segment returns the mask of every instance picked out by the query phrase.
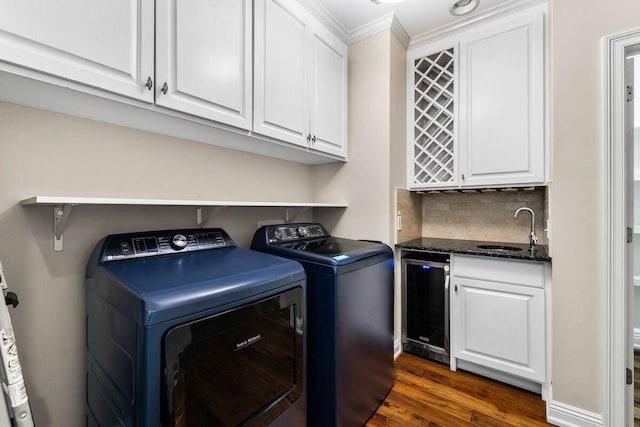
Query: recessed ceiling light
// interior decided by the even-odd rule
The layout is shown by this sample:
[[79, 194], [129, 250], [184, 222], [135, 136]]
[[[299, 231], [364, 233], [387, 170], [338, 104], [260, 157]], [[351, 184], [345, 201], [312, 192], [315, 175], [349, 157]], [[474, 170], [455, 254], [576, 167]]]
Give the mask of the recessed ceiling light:
[[458, 0], [451, 6], [450, 11], [451, 14], [457, 16], [464, 15], [469, 13], [476, 9], [479, 4], [479, 0]]
[[405, 0], [371, 0], [372, 3], [377, 4], [386, 4], [399, 3]]

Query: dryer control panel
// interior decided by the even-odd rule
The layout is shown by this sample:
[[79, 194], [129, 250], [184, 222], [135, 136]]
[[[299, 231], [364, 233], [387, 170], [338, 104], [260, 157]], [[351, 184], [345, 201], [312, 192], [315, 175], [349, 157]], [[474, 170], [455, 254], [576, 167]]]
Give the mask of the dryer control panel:
[[161, 255], [236, 246], [234, 242], [223, 229], [187, 229], [185, 230], [170, 230], [112, 235], [106, 237], [103, 247], [102, 262], [117, 261], [127, 259]]
[[329, 233], [319, 224], [315, 223], [299, 223], [293, 224], [279, 225], [268, 227], [267, 236], [269, 243], [287, 242], [304, 239], [313, 239], [317, 238], [330, 237]]

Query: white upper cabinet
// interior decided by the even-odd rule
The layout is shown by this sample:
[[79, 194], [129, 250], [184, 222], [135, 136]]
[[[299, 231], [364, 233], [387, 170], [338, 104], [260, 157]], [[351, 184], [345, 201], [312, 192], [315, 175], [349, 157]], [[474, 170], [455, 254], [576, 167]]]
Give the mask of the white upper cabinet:
[[[345, 43], [317, 19], [297, 0], [123, 0], [115, 1], [81, 0], [5, 1], [0, 9], [0, 84], [11, 86], [11, 94], [4, 96], [0, 91], [0, 100], [42, 108], [242, 150], [315, 164], [346, 159], [347, 48]], [[21, 88], [16, 90], [11, 82], [19, 82]], [[233, 131], [229, 138], [224, 138], [224, 131]]]
[[307, 146], [307, 137], [309, 133], [308, 82], [309, 78], [307, 64], [310, 56], [309, 33], [309, 21], [301, 7], [295, 7], [291, 2], [271, 0], [257, 0], [255, 4], [255, 67], [254, 76], [255, 86], [254, 131], [259, 133], [299, 145]]
[[408, 160], [409, 188], [423, 188], [454, 187], [458, 185], [458, 163], [457, 132], [458, 124], [456, 111], [458, 107], [458, 63], [457, 58], [458, 50], [457, 43], [451, 39], [441, 43], [433, 43], [415, 51], [408, 57], [409, 61], [408, 127]]
[[254, 132], [320, 151], [345, 156], [346, 114], [346, 86], [347, 48], [340, 40], [323, 27], [304, 9], [297, 2], [288, 0], [257, 0], [254, 5], [255, 9], [254, 29], [255, 33], [254, 80]]
[[544, 121], [544, 25], [542, 13], [523, 13], [493, 22], [467, 35], [460, 43], [460, 66], [461, 70], [459, 114], [460, 126], [461, 184], [473, 186], [532, 184], [541, 184], [545, 182], [544, 165], [545, 142]]
[[346, 91], [347, 49], [345, 45], [327, 30], [318, 25], [313, 35], [313, 52], [311, 83], [311, 119], [310, 123], [311, 147], [320, 151], [342, 156], [346, 155], [346, 115], [347, 95]]
[[408, 184], [411, 189], [473, 187], [544, 185], [546, 181], [547, 150], [545, 124], [545, 41], [544, 6], [537, 6], [526, 10], [486, 22], [438, 41], [414, 48], [408, 52], [409, 111], [414, 112], [408, 116]]
[[153, 89], [154, 63], [154, 0], [142, 0], [100, 1], [96, 0], [50, 0], [46, 1], [23, 0], [3, 2], [0, 15], [0, 59], [5, 62], [152, 103], [154, 92], [146, 86], [147, 80]]
[[250, 130], [252, 125], [252, 0], [156, 0], [156, 104], [179, 111], [214, 120], [241, 128]]

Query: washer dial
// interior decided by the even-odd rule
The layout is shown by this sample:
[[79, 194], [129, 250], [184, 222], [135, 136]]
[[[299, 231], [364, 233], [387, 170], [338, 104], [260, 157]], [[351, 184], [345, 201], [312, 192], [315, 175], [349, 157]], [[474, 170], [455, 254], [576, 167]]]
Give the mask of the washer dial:
[[171, 241], [171, 246], [176, 250], [181, 250], [185, 248], [188, 244], [188, 240], [187, 237], [181, 234], [174, 235]]

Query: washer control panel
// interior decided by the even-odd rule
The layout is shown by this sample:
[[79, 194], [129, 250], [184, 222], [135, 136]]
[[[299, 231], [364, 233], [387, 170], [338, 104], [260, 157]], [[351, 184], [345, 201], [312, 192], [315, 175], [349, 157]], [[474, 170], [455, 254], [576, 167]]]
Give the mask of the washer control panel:
[[234, 242], [223, 229], [189, 229], [187, 230], [171, 230], [113, 235], [106, 237], [102, 257], [102, 262], [107, 262], [135, 258], [170, 254], [193, 251], [235, 246]]
[[269, 243], [287, 242], [304, 239], [312, 239], [326, 237], [330, 237], [329, 233], [319, 224], [315, 223], [300, 223], [298, 224], [294, 224], [278, 225], [269, 227], [267, 231], [267, 235]]

